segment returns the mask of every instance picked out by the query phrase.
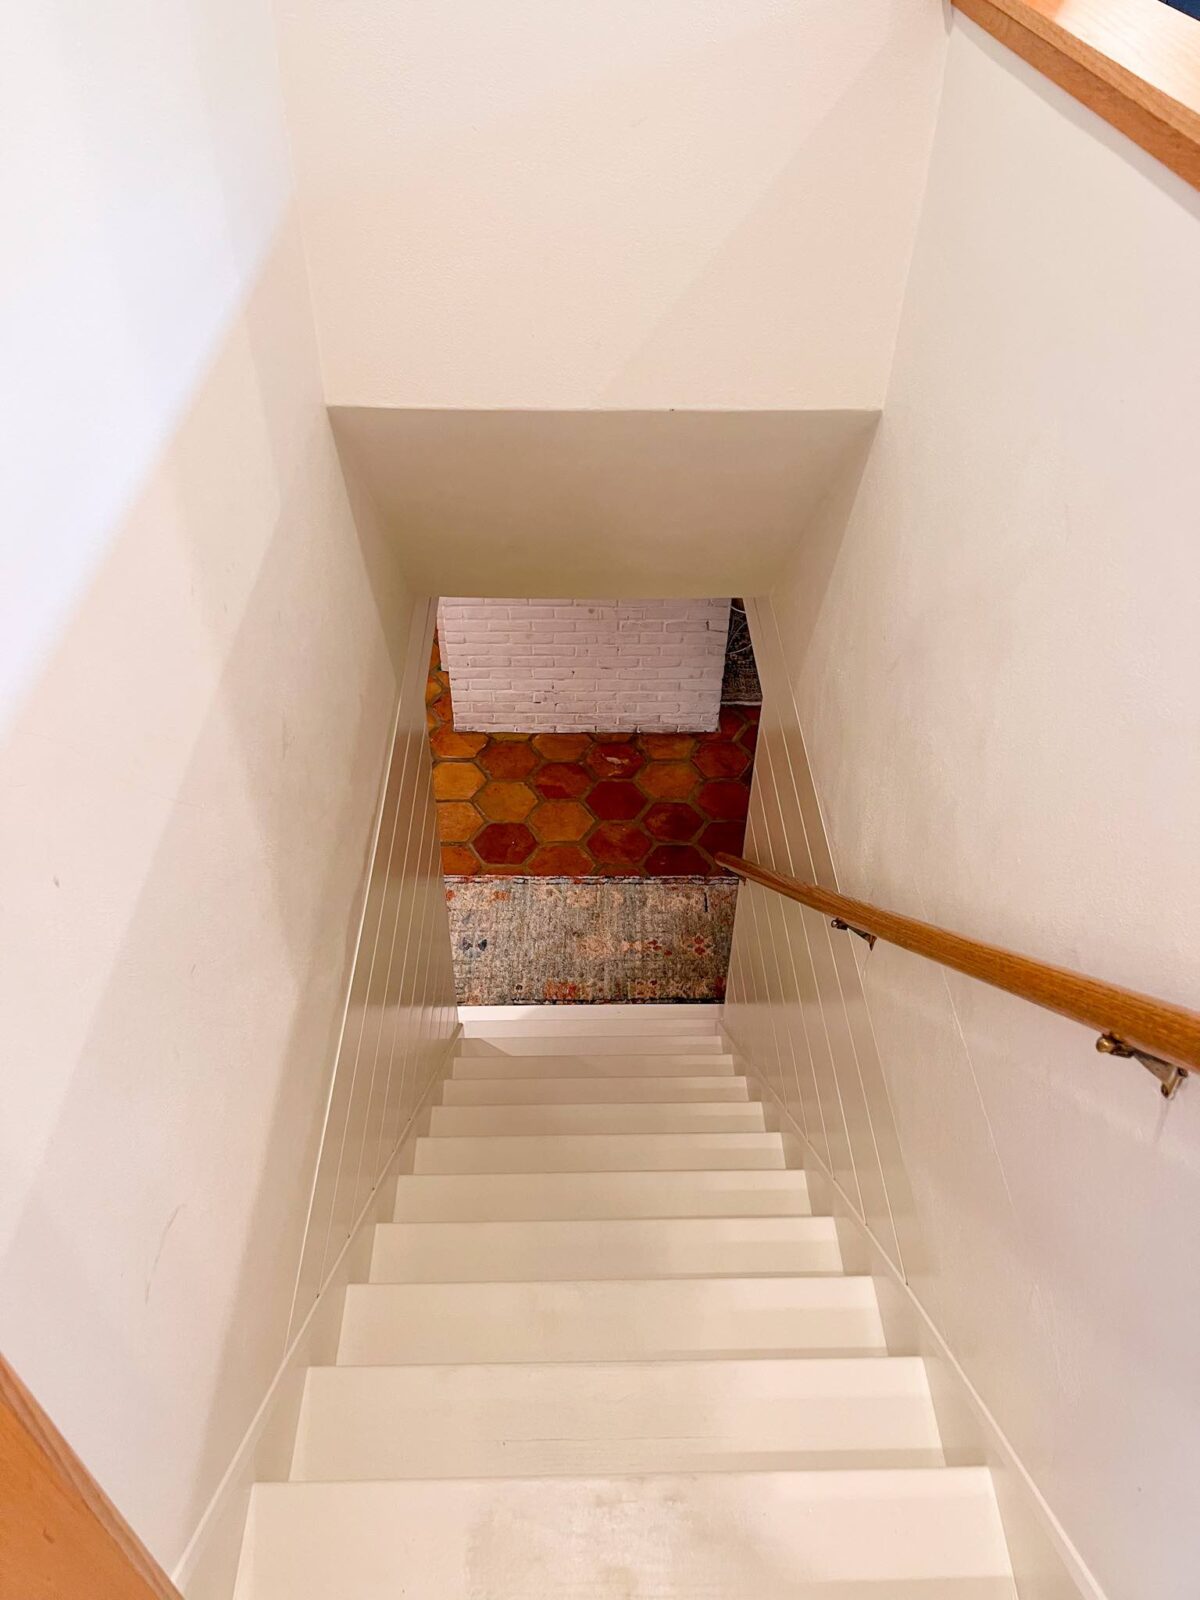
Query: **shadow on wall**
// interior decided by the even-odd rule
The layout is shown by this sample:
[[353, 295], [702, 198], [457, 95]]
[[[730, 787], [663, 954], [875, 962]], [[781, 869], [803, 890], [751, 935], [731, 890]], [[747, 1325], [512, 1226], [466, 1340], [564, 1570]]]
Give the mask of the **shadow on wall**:
[[352, 917], [362, 884], [408, 606], [401, 581], [368, 524], [351, 516], [321, 399], [296, 223], [289, 218], [175, 431], [110, 541], [38, 679], [4, 732], [0, 751], [3, 1019], [6, 1072], [0, 1224], [0, 1346], [160, 1561], [172, 1566], [264, 1393], [281, 1356], [351, 955]]

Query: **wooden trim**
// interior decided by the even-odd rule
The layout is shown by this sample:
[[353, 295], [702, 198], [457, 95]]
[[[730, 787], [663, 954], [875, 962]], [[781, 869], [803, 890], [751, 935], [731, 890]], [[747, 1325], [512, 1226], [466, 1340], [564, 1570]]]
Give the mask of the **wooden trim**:
[[182, 1600], [176, 1590], [7, 1363], [0, 1356], [0, 1597], [24, 1600]]
[[911, 952], [927, 958], [1104, 1033], [1116, 1035], [1124, 1044], [1192, 1072], [1200, 1072], [1200, 1014], [1155, 998], [1028, 958], [776, 873], [744, 859], [722, 854], [717, 863], [742, 877]]
[[1074, 98], [1081, 102], [1193, 186], [1200, 188], [1200, 23], [1158, 0], [953, 0], [955, 7]]

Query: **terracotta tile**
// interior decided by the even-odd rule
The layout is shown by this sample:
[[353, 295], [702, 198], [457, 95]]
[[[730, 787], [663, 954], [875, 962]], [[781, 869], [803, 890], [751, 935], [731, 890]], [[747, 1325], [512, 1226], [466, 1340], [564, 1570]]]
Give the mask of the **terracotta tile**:
[[705, 783], [701, 788], [695, 802], [703, 813], [716, 820], [730, 820], [744, 817], [748, 811], [749, 788], [747, 784], [732, 780], [719, 780]]
[[438, 699], [443, 692], [445, 686], [440, 682], [436, 672], [432, 671], [427, 679], [425, 690], [425, 704], [430, 704]]
[[588, 847], [597, 863], [610, 871], [614, 869], [629, 870], [635, 868], [645, 855], [651, 841], [640, 828], [627, 823], [607, 822], [598, 826], [588, 839]]
[[755, 721], [746, 724], [738, 737], [738, 742], [753, 755], [756, 746], [759, 729], [759, 723]]
[[493, 778], [510, 779], [523, 779], [538, 765], [538, 756], [529, 743], [505, 743], [489, 745], [480, 758], [480, 764]]
[[744, 722], [743, 711], [748, 708], [730, 705], [723, 705], [720, 710], [717, 730], [699, 735], [702, 743], [734, 739], [741, 730]]
[[481, 859], [491, 867], [515, 866], [524, 863], [533, 852], [536, 842], [530, 830], [520, 823], [492, 822], [482, 829], [474, 841], [474, 846]]
[[691, 795], [699, 781], [699, 775], [692, 765], [685, 763], [662, 763], [654, 762], [647, 766], [638, 777], [638, 785], [648, 795], [656, 799], [682, 799]]
[[598, 779], [615, 778], [630, 778], [637, 774], [645, 764], [645, 757], [634, 745], [626, 740], [619, 742], [601, 742], [597, 735], [597, 742], [588, 750], [585, 760], [589, 768]]
[[539, 840], [551, 842], [572, 842], [581, 839], [593, 825], [593, 817], [577, 800], [562, 799], [542, 801], [528, 818], [529, 825]]
[[691, 758], [698, 742], [694, 736], [683, 734], [656, 734], [649, 733], [640, 735], [638, 741], [641, 747], [653, 760], [687, 760]]
[[527, 784], [510, 781], [490, 781], [480, 792], [477, 798], [477, 804], [485, 816], [497, 822], [522, 822], [537, 804], [537, 796]]
[[642, 824], [654, 839], [675, 842], [684, 842], [692, 839], [700, 830], [703, 821], [690, 806], [680, 802], [656, 802], [647, 812]]
[[712, 872], [711, 864], [694, 846], [673, 844], [656, 846], [645, 860], [645, 871], [651, 876], [709, 876]]
[[578, 845], [561, 843], [540, 846], [526, 868], [532, 874], [554, 876], [587, 876], [595, 873], [595, 865], [590, 855]]
[[469, 840], [483, 819], [474, 805], [461, 801], [442, 801], [437, 806], [440, 839], [447, 844]]
[[744, 819], [730, 821], [712, 822], [704, 830], [697, 842], [699, 846], [714, 856], [721, 852], [738, 855], [743, 855], [746, 825]]
[[441, 846], [442, 870], [445, 875], [473, 875], [481, 871], [481, 862], [472, 850], [462, 845], [450, 844]]
[[453, 720], [451, 695], [448, 691], [444, 691], [430, 703], [430, 709], [440, 721], [449, 723]]
[[534, 787], [547, 799], [578, 798], [591, 786], [593, 779], [585, 768], [575, 763], [553, 763], [543, 766], [532, 779]]
[[485, 782], [484, 776], [472, 762], [436, 762], [433, 771], [433, 788], [435, 797], [440, 800], [466, 800], [472, 798]]
[[469, 758], [477, 755], [487, 742], [487, 735], [459, 732], [448, 724], [441, 724], [436, 727], [431, 736], [430, 742], [434, 755], [440, 759], [454, 759]]
[[426, 726], [428, 730], [433, 731], [439, 726], [439, 719], [432, 707], [426, 706]]
[[509, 743], [531, 743], [533, 735], [527, 732], [496, 732], [489, 736], [494, 741]]
[[586, 796], [588, 805], [598, 818], [604, 821], [629, 821], [639, 815], [646, 803], [646, 796], [631, 782], [619, 780], [606, 780], [595, 785]]
[[694, 764], [706, 778], [735, 778], [744, 772], [750, 761], [750, 754], [736, 743], [722, 740], [701, 745], [694, 759]]
[[584, 734], [539, 734], [533, 738], [533, 745], [542, 757], [549, 761], [558, 762], [575, 762], [588, 750], [591, 743], [591, 735]]

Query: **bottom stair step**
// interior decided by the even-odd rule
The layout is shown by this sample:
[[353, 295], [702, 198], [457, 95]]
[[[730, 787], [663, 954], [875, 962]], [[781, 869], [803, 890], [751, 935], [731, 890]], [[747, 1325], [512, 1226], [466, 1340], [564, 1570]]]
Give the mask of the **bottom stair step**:
[[1015, 1600], [1008, 1562], [989, 1475], [983, 1468], [694, 1475], [682, 1477], [428, 1481], [258, 1485], [254, 1490], [236, 1600], [607, 1600]]
[[934, 1466], [944, 1462], [923, 1363], [918, 1357], [871, 1360], [804, 1358], [777, 1360], [313, 1368], [308, 1374], [291, 1477], [297, 1481], [671, 1473], [836, 1467]]

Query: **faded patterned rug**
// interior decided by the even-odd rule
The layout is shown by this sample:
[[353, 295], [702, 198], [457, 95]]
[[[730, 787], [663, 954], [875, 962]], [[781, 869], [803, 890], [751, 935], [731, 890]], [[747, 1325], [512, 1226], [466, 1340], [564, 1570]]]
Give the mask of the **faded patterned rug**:
[[447, 876], [446, 889], [459, 1004], [674, 1002], [719, 1002], [724, 996], [738, 886], [736, 879]]

